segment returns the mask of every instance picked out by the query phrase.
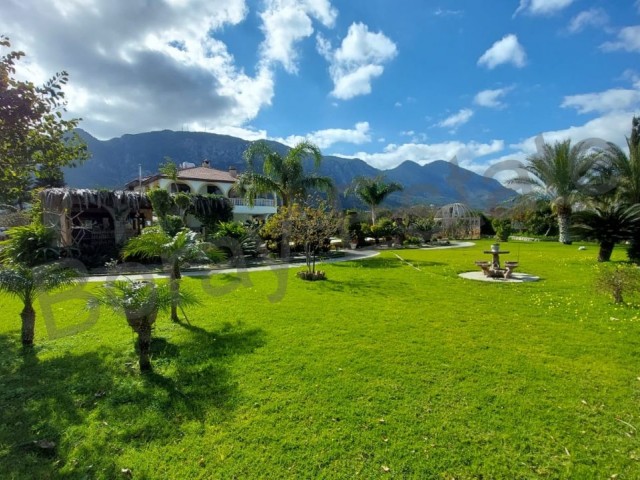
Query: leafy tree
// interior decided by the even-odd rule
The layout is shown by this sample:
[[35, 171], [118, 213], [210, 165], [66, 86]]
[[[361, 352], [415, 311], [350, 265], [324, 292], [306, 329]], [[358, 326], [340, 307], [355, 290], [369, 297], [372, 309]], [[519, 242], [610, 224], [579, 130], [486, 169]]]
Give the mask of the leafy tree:
[[8, 266], [0, 267], [0, 290], [20, 300], [23, 304], [23, 308], [20, 314], [22, 325], [21, 337], [23, 346], [28, 347], [33, 345], [36, 315], [33, 304], [37, 297], [43, 293], [74, 284], [78, 276], [78, 272], [59, 263], [43, 265], [33, 267], [18, 263]]
[[608, 262], [616, 243], [629, 239], [640, 224], [640, 204], [628, 205], [606, 201], [595, 205], [592, 209], [576, 212], [573, 217], [574, 231], [598, 241], [599, 245], [598, 262]]
[[595, 287], [598, 292], [604, 292], [609, 294], [613, 297], [614, 303], [619, 304], [624, 302], [623, 295], [637, 293], [640, 289], [640, 272], [637, 267], [631, 264], [626, 265], [622, 264], [613, 265], [607, 264], [605, 265], [600, 265], [596, 274], [595, 281]]
[[124, 314], [130, 327], [138, 336], [137, 343], [139, 358], [139, 367], [142, 373], [152, 371], [152, 366], [150, 358], [150, 351], [152, 335], [152, 329], [157, 317], [158, 312], [167, 310], [177, 304], [182, 307], [199, 303], [197, 299], [186, 292], [176, 292], [171, 290], [170, 286], [166, 285], [159, 286], [152, 282], [142, 281], [114, 281], [102, 285], [88, 302], [88, 308], [94, 308], [101, 305], [106, 306], [117, 313]]
[[123, 258], [138, 256], [146, 258], [160, 257], [169, 267], [169, 286], [174, 300], [171, 305], [171, 320], [180, 321], [177, 314], [179, 293], [180, 293], [181, 266], [190, 261], [201, 260], [220, 261], [223, 257], [218, 250], [199, 240], [196, 233], [184, 228], [172, 237], [160, 227], [146, 227], [139, 236], [131, 238], [125, 245], [122, 251]]
[[392, 193], [403, 190], [403, 186], [396, 182], [386, 183], [382, 177], [366, 177], [360, 176], [355, 178], [351, 187], [347, 189], [346, 194], [352, 193], [371, 208], [371, 213], [372, 225], [376, 224], [376, 213], [375, 209]]
[[[306, 158], [311, 158], [316, 168], [320, 166], [322, 158], [319, 148], [312, 143], [304, 141], [291, 148], [284, 157], [272, 149], [266, 141], [258, 141], [251, 144], [244, 154], [248, 169], [245, 173], [238, 177], [237, 189], [250, 205], [254, 205], [258, 195], [269, 194], [275, 192], [280, 198], [284, 206], [290, 206], [297, 200], [302, 200], [310, 190], [317, 190], [330, 193], [334, 191], [333, 181], [328, 177], [305, 173], [303, 163]], [[255, 172], [255, 163], [259, 160], [263, 161], [263, 174]]]
[[318, 207], [304, 206], [296, 203], [288, 207], [282, 207], [278, 213], [270, 218], [261, 232], [266, 236], [273, 239], [286, 239], [303, 249], [305, 255], [307, 271], [300, 274], [301, 278], [311, 280], [324, 279], [324, 273], [315, 271], [316, 257], [320, 250], [327, 245], [331, 236], [335, 235], [339, 227], [339, 220], [334, 211], [329, 209], [322, 202]]
[[597, 156], [589, 153], [585, 144], [581, 142], [572, 147], [570, 139], [550, 145], [545, 143], [541, 151], [528, 157], [525, 169], [533, 176], [520, 176], [512, 180], [511, 184], [533, 185], [537, 188], [533, 194], [549, 201], [557, 216], [559, 232], [559, 241], [566, 244], [571, 244], [570, 224], [572, 208], [578, 199], [588, 193], [588, 186], [593, 178], [594, 170], [598, 160]]
[[[85, 160], [89, 157], [86, 145], [74, 131], [80, 119], [65, 120], [62, 115], [65, 110], [63, 86], [68, 81], [68, 74], [64, 71], [56, 74], [42, 86], [37, 86], [28, 81], [21, 81], [14, 78], [17, 62], [25, 55], [21, 51], [10, 51], [0, 58], [0, 183], [3, 187], [0, 193], [0, 203], [16, 204], [24, 200], [23, 194], [31, 184], [34, 178], [49, 177], [61, 167], [74, 165]], [[11, 43], [7, 37], [0, 35], [0, 47], [11, 49]]]

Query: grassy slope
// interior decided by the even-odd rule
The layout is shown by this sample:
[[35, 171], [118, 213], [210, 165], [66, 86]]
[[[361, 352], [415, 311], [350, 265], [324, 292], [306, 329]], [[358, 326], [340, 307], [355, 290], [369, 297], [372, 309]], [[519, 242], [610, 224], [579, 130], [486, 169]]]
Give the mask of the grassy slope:
[[[101, 311], [94, 325], [75, 334], [52, 338], [56, 333], [86, 320], [80, 297], [52, 305], [53, 321], [46, 327], [39, 308], [36, 356], [23, 357], [18, 350], [19, 304], [0, 296], [0, 470], [2, 478], [112, 478], [128, 467], [136, 478], [367, 478], [606, 478], [617, 473], [619, 478], [640, 478], [639, 399], [640, 311], [630, 307], [614, 307], [607, 298], [595, 295], [592, 285], [596, 251], [552, 244], [508, 244], [524, 271], [544, 277], [535, 284], [490, 284], [460, 279], [456, 273], [474, 268], [472, 261], [481, 258], [488, 242], [467, 249], [431, 251], [406, 250], [397, 252], [418, 267], [419, 271], [398, 261], [391, 251], [368, 261], [327, 265], [328, 282], [306, 283], [294, 278], [294, 271], [215, 276], [206, 280], [185, 279], [184, 284], [204, 299], [206, 305], [190, 310], [191, 327], [158, 319], [153, 374], [146, 379], [137, 374], [131, 334], [124, 320]], [[49, 457], [28, 444], [35, 439], [52, 439], [58, 446]], [[613, 259], [623, 260], [622, 250]]]

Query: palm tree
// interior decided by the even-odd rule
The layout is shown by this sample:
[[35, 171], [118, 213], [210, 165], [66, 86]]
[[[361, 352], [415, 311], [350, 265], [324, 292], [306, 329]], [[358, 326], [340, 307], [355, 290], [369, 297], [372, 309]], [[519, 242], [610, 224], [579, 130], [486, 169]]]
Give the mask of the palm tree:
[[351, 187], [345, 193], [352, 193], [369, 206], [371, 210], [372, 222], [374, 226], [376, 222], [376, 214], [375, 209], [392, 193], [403, 190], [403, 186], [399, 183], [395, 182], [386, 183], [383, 177], [366, 177], [360, 176], [355, 178]]
[[608, 200], [597, 203], [592, 209], [576, 212], [572, 218], [575, 231], [598, 241], [599, 245], [598, 262], [608, 262], [616, 243], [631, 238], [640, 223], [640, 203], [629, 206]]
[[571, 244], [570, 229], [570, 222], [573, 206], [579, 198], [586, 195], [589, 185], [593, 179], [594, 169], [597, 164], [599, 156], [589, 153], [586, 145], [582, 142], [572, 146], [569, 139], [552, 145], [545, 143], [541, 151], [528, 157], [525, 168], [533, 177], [524, 175], [511, 180], [511, 184], [531, 185], [538, 187], [533, 194], [548, 200], [557, 215], [559, 231], [559, 241], [566, 244]]
[[196, 298], [185, 292], [174, 293], [167, 285], [159, 286], [152, 282], [144, 281], [129, 281], [108, 282], [101, 286], [89, 300], [88, 307], [94, 308], [103, 304], [117, 313], [124, 314], [130, 327], [138, 336], [137, 343], [139, 358], [139, 367], [142, 372], [152, 371], [150, 357], [151, 339], [152, 331], [158, 312], [166, 310], [177, 303], [181, 306], [199, 303]]
[[32, 267], [18, 263], [0, 268], [0, 290], [19, 299], [23, 304], [23, 308], [20, 314], [22, 325], [21, 337], [23, 346], [32, 347], [34, 338], [36, 313], [33, 307], [33, 303], [40, 294], [74, 284], [79, 275], [77, 271], [58, 263]]
[[[628, 155], [617, 144], [609, 143], [609, 148], [605, 153], [606, 157], [609, 161], [609, 168], [607, 172], [609, 178], [613, 179], [617, 187], [615, 192], [618, 200], [627, 205], [634, 205], [640, 203], [640, 118], [634, 117], [632, 121], [632, 129], [630, 137], [626, 138], [628, 149]], [[629, 258], [633, 261], [640, 261], [640, 228], [633, 234], [628, 251]]]
[[[276, 193], [280, 198], [284, 206], [291, 206], [296, 199], [304, 198], [308, 191], [314, 189], [330, 193], [334, 192], [334, 186], [331, 178], [313, 174], [309, 175], [304, 172], [303, 159], [312, 158], [316, 169], [320, 166], [322, 158], [319, 148], [310, 142], [304, 141], [291, 148], [284, 157], [272, 149], [266, 141], [258, 141], [251, 144], [244, 154], [248, 169], [245, 173], [238, 177], [237, 189], [252, 207], [258, 195]], [[263, 160], [263, 174], [254, 171], [256, 160]]]
[[180, 268], [184, 263], [195, 260], [207, 260], [215, 262], [222, 260], [224, 256], [221, 252], [210, 245], [199, 240], [196, 233], [186, 228], [181, 229], [176, 235], [171, 236], [158, 226], [152, 226], [144, 229], [140, 236], [131, 238], [124, 247], [122, 251], [122, 257], [139, 256], [143, 258], [161, 257], [169, 268], [169, 284], [173, 297], [171, 305], [171, 320], [179, 321], [177, 313], [181, 274]]

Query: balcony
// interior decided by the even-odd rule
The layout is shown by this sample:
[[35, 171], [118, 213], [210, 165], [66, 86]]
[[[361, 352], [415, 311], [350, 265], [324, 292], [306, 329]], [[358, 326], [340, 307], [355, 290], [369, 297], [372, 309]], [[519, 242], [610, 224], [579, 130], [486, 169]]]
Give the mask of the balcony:
[[[253, 207], [276, 207], [275, 201], [273, 199], [255, 198]], [[249, 203], [244, 200], [245, 199], [239, 198], [229, 198], [230, 202], [234, 206], [250, 207]]]

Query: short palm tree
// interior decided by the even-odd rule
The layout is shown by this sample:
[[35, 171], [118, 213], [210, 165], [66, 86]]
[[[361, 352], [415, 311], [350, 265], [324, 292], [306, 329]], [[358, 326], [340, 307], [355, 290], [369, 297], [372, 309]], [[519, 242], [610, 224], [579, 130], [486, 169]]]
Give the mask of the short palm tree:
[[582, 142], [572, 146], [570, 139], [550, 145], [545, 143], [541, 151], [528, 157], [525, 168], [532, 176], [523, 175], [511, 180], [511, 184], [532, 185], [536, 188], [533, 195], [547, 199], [557, 215], [559, 231], [559, 241], [566, 244], [571, 244], [570, 227], [570, 222], [573, 205], [582, 197], [589, 193], [588, 188], [593, 178], [594, 169], [599, 161], [598, 155], [590, 154], [586, 145]]
[[[266, 141], [258, 141], [251, 144], [244, 154], [248, 170], [238, 178], [237, 189], [244, 197], [249, 204], [253, 205], [257, 196], [263, 194], [276, 193], [280, 198], [284, 206], [291, 206], [296, 199], [302, 199], [311, 190], [317, 190], [329, 193], [335, 191], [332, 179], [328, 177], [305, 173], [303, 162], [306, 158], [311, 158], [316, 168], [321, 165], [322, 155], [318, 147], [310, 142], [304, 141], [291, 148], [284, 157], [272, 149]], [[259, 160], [263, 161], [263, 174], [255, 172], [255, 163]]]
[[395, 192], [403, 190], [403, 186], [399, 183], [395, 182], [385, 182], [383, 177], [368, 177], [360, 176], [355, 178], [352, 184], [344, 194], [352, 193], [371, 208], [372, 225], [376, 224], [376, 207], [380, 205], [389, 195]]
[[171, 320], [179, 321], [177, 313], [178, 306], [179, 284], [181, 277], [181, 266], [190, 261], [199, 260], [208, 260], [214, 262], [221, 261], [225, 257], [219, 250], [199, 240], [196, 233], [186, 228], [181, 229], [176, 235], [171, 236], [158, 226], [152, 226], [144, 229], [141, 235], [130, 239], [122, 250], [122, 257], [127, 258], [133, 256], [139, 256], [145, 258], [160, 257], [169, 267], [169, 285], [174, 299], [171, 305]]
[[630, 239], [640, 224], [640, 203], [630, 206], [610, 201], [605, 201], [595, 205], [590, 209], [576, 212], [573, 217], [574, 226], [573, 230], [590, 238], [597, 240], [600, 246], [598, 256], [598, 262], [608, 262], [616, 243]]
[[158, 312], [167, 310], [177, 304], [183, 306], [198, 303], [196, 298], [185, 292], [173, 292], [168, 284], [159, 286], [150, 281], [120, 281], [108, 282], [100, 287], [88, 302], [88, 307], [93, 308], [103, 305], [118, 313], [124, 314], [130, 327], [138, 336], [137, 342], [140, 370], [144, 372], [152, 370], [150, 354], [152, 331]]
[[21, 337], [23, 346], [32, 347], [34, 338], [36, 314], [33, 304], [37, 297], [41, 294], [67, 286], [74, 285], [79, 275], [76, 270], [68, 268], [62, 264], [47, 264], [33, 267], [17, 263], [0, 268], [0, 290], [19, 299], [23, 304], [23, 308], [20, 314], [22, 325]]

